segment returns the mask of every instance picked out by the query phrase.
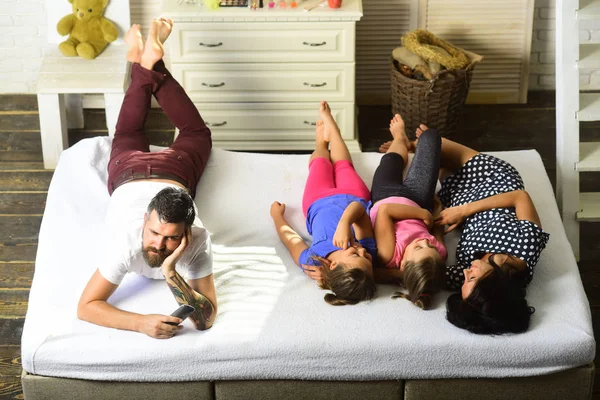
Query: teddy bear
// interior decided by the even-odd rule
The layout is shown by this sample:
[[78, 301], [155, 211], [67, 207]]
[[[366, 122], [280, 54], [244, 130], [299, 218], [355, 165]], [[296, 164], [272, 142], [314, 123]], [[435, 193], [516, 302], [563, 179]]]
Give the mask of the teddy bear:
[[115, 41], [118, 36], [118, 30], [114, 23], [103, 17], [103, 13], [108, 3], [108, 0], [68, 0], [72, 5], [73, 13], [61, 18], [57, 25], [57, 31], [61, 36], [69, 35], [69, 39], [59, 44], [59, 50], [66, 56], [74, 57], [78, 55], [85, 59], [94, 59], [105, 49], [109, 42]]

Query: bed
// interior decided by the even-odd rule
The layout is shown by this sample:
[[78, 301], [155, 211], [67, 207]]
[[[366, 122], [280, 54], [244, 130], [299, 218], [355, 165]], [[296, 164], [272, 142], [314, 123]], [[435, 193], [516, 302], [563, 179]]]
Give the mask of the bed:
[[[106, 168], [111, 138], [93, 138], [82, 141], [63, 152], [49, 188], [46, 208], [40, 231], [36, 265], [22, 339], [23, 388], [26, 399], [85, 397], [89, 399], [134, 397], [155, 398], [195, 397], [201, 399], [295, 398], [304, 399], [371, 399], [502, 398], [589, 399], [593, 385], [595, 346], [589, 304], [559, 216], [551, 186], [538, 153], [533, 150], [491, 153], [513, 164], [519, 170], [539, 212], [544, 229], [552, 235], [528, 290], [528, 302], [536, 308], [529, 331], [520, 335], [478, 336], [456, 328], [445, 320], [446, 291], [439, 295], [432, 311], [422, 311], [406, 300], [390, 298], [397, 287], [380, 284], [377, 299], [354, 306], [334, 307], [323, 302], [324, 291], [300, 271], [278, 239], [268, 212], [272, 200], [287, 203], [286, 216], [303, 237], [308, 238], [300, 206], [309, 156], [244, 153], [214, 149], [197, 191], [196, 200], [200, 218], [211, 233], [214, 250], [214, 272], [220, 309], [215, 324], [209, 331], [198, 332], [186, 320], [181, 334], [169, 340], [156, 340], [139, 333], [104, 328], [76, 319], [76, 306], [81, 292], [95, 269], [106, 235], [104, 217], [109, 197], [106, 188]], [[140, 313], [171, 313], [177, 305], [165, 283], [129, 274], [109, 301], [119, 308]], [[381, 155], [376, 153], [353, 154], [356, 169], [369, 186]], [[447, 238], [451, 259], [459, 237], [450, 233]]]

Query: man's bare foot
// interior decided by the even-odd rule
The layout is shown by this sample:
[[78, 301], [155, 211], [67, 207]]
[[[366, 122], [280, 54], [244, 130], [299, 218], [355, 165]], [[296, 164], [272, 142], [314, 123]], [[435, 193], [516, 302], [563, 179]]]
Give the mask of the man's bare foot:
[[134, 63], [140, 63], [141, 55], [143, 51], [144, 45], [143, 38], [141, 32], [141, 26], [138, 24], [133, 24], [125, 35], [124, 40], [130, 47], [127, 53], [126, 57], [127, 61]]
[[171, 32], [173, 27], [173, 23], [172, 19], [168, 18], [160, 18], [161, 23], [158, 29], [158, 38], [161, 44], [164, 44]]
[[331, 113], [330, 107], [326, 101], [321, 101], [320, 103], [319, 112], [325, 128], [323, 134], [324, 139], [326, 142], [330, 142], [332, 133], [336, 133], [339, 134], [339, 128], [336, 122]]
[[327, 142], [324, 137], [325, 127], [324, 121], [320, 120], [316, 122], [316, 146], [319, 147], [323, 147], [327, 148], [328, 142]]
[[422, 124], [420, 124], [418, 128], [417, 126], [416, 133], [416, 137], [419, 138], [423, 132], [427, 131], [429, 129], [426, 125]]
[[151, 70], [153, 69], [155, 63], [162, 59], [164, 55], [164, 50], [162, 44], [159, 39], [159, 30], [163, 22], [159, 19], [154, 19], [151, 24], [149, 30], [148, 37], [145, 44], [141, 58], [140, 64], [145, 68]]

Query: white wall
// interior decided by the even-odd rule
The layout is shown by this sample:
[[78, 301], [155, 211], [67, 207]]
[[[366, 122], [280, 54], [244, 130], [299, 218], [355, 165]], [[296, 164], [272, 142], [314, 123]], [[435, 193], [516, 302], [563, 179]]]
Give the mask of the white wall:
[[[47, 43], [45, 6], [47, 2], [68, 0], [0, 0], [0, 93], [35, 93], [35, 86], [43, 48]], [[536, 0], [533, 32], [529, 87], [533, 90], [541, 90], [554, 89], [554, 68], [555, 0]], [[160, 0], [130, 0], [132, 22], [146, 25], [151, 18], [159, 14]], [[600, 42], [600, 22], [586, 21], [580, 25], [580, 37], [582, 42]], [[581, 70], [581, 89], [600, 88], [600, 70]]]
[[[535, 0], [535, 7], [530, 65], [530, 71], [529, 88], [532, 90], [541, 90], [554, 89], [555, 85], [555, 0]], [[580, 21], [580, 39], [581, 43], [590, 42], [600, 43], [600, 21]], [[580, 71], [580, 81], [581, 89], [600, 88], [600, 71], [585, 69]]]
[[43, 46], [46, 42], [46, 17], [44, 0], [0, 0], [0, 93], [34, 93], [37, 76], [40, 66]]

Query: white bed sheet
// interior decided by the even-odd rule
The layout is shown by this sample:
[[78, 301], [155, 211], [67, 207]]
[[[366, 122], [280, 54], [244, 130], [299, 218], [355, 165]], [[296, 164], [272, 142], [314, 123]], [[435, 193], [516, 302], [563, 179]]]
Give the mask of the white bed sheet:
[[[195, 331], [188, 320], [180, 334], [169, 340], [157, 340], [138, 333], [105, 328], [77, 320], [76, 304], [108, 240], [102, 223], [109, 197], [105, 187], [110, 138], [96, 138], [84, 140], [63, 153], [51, 183], [40, 233], [36, 266], [22, 340], [22, 365], [27, 372], [41, 375], [98, 380], [156, 381], [251, 379], [372, 380], [432, 378], [533, 376], [580, 366], [594, 360], [595, 348], [589, 305], [557, 209], [552, 189], [538, 153], [534, 150], [492, 153], [514, 165], [521, 173], [538, 210], [545, 230], [552, 234], [528, 290], [528, 302], [536, 308], [529, 331], [520, 335], [480, 336], [458, 329], [445, 320], [446, 291], [438, 296], [434, 310], [422, 311], [405, 300], [389, 298], [397, 287], [380, 284], [377, 299], [354, 306], [334, 307], [323, 302], [324, 292], [298, 269], [277, 237], [268, 210], [273, 199], [287, 203], [286, 216], [304, 237], [308, 238], [300, 206], [309, 155], [277, 155], [237, 153], [214, 149], [197, 191], [196, 201], [203, 224], [211, 231], [215, 254], [214, 272], [219, 306], [218, 316], [213, 328], [205, 332]], [[130, 273], [109, 301], [120, 308], [141, 313], [171, 313], [177, 306], [164, 281], [152, 281]], [[357, 170], [369, 186], [381, 154], [365, 153], [353, 155]], [[449, 237], [449, 253], [453, 259], [457, 236]]]

